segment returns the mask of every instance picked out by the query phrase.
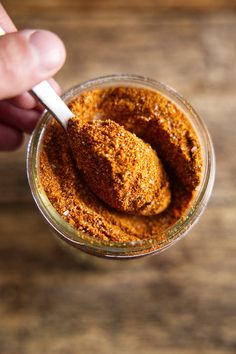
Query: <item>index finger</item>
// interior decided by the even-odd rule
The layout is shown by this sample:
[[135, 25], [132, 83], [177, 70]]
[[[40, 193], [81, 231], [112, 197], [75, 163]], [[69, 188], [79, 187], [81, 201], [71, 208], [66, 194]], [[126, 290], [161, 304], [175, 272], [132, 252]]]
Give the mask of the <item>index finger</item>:
[[3, 28], [5, 32], [9, 33], [10, 32], [15, 32], [17, 30], [15, 26], [4, 8], [0, 2], [0, 27], [2, 27]]

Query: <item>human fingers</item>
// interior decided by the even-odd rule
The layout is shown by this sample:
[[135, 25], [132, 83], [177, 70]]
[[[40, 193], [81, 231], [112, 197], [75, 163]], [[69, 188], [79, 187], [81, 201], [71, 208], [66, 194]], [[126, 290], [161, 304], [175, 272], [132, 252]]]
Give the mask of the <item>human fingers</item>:
[[14, 97], [29, 89], [36, 84], [45, 79], [47, 79], [57, 72], [63, 64], [65, 59], [65, 50], [62, 41], [54, 34], [48, 31], [42, 30], [25, 30], [7, 34], [0, 38], [0, 92], [0, 99]]
[[17, 149], [22, 143], [23, 141], [23, 133], [15, 129], [0, 122], [0, 151], [9, 151]]
[[1, 101], [0, 104], [0, 122], [6, 124], [11, 127], [23, 132], [28, 133], [28, 134], [32, 132], [40, 116], [40, 112], [34, 109], [35, 110], [27, 110], [13, 106], [12, 104], [6, 101]]
[[[25, 92], [15, 97], [8, 99], [7, 101], [17, 107], [25, 109], [33, 109], [35, 108], [41, 111], [45, 109], [44, 108], [40, 102], [36, 99], [29, 93], [27, 92]], [[52, 78], [51, 78], [47, 80], [48, 82], [57, 93], [59, 95], [61, 95], [61, 89], [58, 83]]]

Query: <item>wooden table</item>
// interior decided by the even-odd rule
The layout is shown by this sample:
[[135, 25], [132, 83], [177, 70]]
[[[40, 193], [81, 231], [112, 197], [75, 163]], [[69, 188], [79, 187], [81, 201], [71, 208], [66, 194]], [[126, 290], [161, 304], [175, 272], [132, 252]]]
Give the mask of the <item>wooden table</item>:
[[0, 154], [0, 227], [1, 231], [0, 254], [0, 354], [60, 354], [91, 353], [102, 354], [113, 353], [142, 354], [220, 354], [236, 352], [236, 244], [235, 240], [236, 218], [235, 158], [236, 152], [236, 60], [235, 34], [236, 30], [236, 2], [232, 0], [201, 0], [197, 1], [169, 0], [75, 1], [21, 1], [5, 0], [4, 4], [19, 28], [47, 28], [59, 34], [66, 43], [68, 58], [66, 64], [57, 77], [64, 89], [89, 78], [110, 73], [122, 72], [146, 75], [169, 84], [185, 95], [205, 120], [213, 137], [217, 158], [217, 174], [214, 192], [208, 207], [200, 222], [185, 239], [163, 254], [134, 261], [119, 262], [93, 259], [77, 261], [63, 250], [49, 232], [32, 200], [26, 179], [25, 166], [26, 145], [18, 152]]

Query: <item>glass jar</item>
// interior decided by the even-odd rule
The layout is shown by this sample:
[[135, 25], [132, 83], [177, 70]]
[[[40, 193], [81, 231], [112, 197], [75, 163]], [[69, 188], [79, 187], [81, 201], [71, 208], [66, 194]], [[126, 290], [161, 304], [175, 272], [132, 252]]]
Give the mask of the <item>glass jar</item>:
[[97, 240], [88, 235], [82, 233], [67, 223], [57, 212], [52, 206], [45, 193], [40, 180], [39, 169], [39, 158], [44, 132], [51, 119], [50, 113], [45, 112], [37, 125], [32, 135], [28, 146], [27, 155], [27, 170], [28, 178], [32, 194], [35, 201], [44, 218], [58, 237], [67, 244], [78, 250], [94, 255], [106, 258], [127, 258], [138, 257], [163, 251], [172, 245], [184, 236], [198, 220], [205, 208], [211, 194], [213, 186], [215, 173], [215, 160], [212, 142], [207, 129], [205, 125], [198, 115], [187, 101], [175, 91], [160, 82], [143, 77], [132, 75], [111, 75], [93, 79], [78, 85], [69, 90], [62, 96], [63, 100], [67, 103], [80, 94], [85, 91], [100, 88], [123, 86], [145, 88], [159, 93], [168, 98], [177, 105], [187, 117], [195, 130], [201, 145], [203, 158], [203, 174], [201, 183], [191, 205], [184, 216], [173, 225], [164, 231], [166, 241], [159, 241], [156, 239], [146, 239], [133, 242], [117, 243]]

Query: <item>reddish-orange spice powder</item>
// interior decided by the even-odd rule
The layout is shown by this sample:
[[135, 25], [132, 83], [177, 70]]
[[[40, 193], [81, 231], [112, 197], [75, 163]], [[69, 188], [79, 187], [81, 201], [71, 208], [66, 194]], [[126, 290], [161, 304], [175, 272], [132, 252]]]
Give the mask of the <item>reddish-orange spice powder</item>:
[[[70, 102], [69, 106], [79, 118], [81, 125], [96, 121], [110, 122], [113, 127], [112, 121], [122, 126], [122, 130], [130, 132], [151, 146], [155, 150], [168, 177], [163, 179], [164, 184], [169, 181], [171, 193], [171, 202], [166, 203], [167, 208], [159, 214], [146, 216], [134, 211], [131, 216], [129, 210], [120, 211], [112, 201], [106, 203], [95, 194], [96, 190], [90, 188], [92, 183], [86, 183], [86, 177], [77, 167], [68, 140], [67, 134], [59, 124], [52, 120], [46, 131], [40, 156], [40, 176], [42, 184], [48, 198], [55, 209], [70, 225], [94, 238], [105, 241], [124, 242], [146, 239], [165, 239], [163, 232], [185, 214], [193, 199], [201, 180], [202, 172], [202, 158], [200, 144], [196, 134], [187, 118], [174, 103], [158, 93], [145, 89], [137, 88], [117, 87], [113, 88], [93, 90], [85, 92]], [[104, 171], [100, 171], [102, 180]], [[80, 155], [79, 162], [84, 156]]]
[[158, 214], [166, 209], [170, 202], [171, 196], [168, 179], [160, 160], [151, 146], [118, 124], [111, 120], [98, 120], [81, 124], [79, 116], [69, 119], [68, 130], [67, 128], [70, 145], [78, 168], [83, 174], [85, 181], [94, 193], [104, 201], [117, 210], [136, 215], [154, 215]]

